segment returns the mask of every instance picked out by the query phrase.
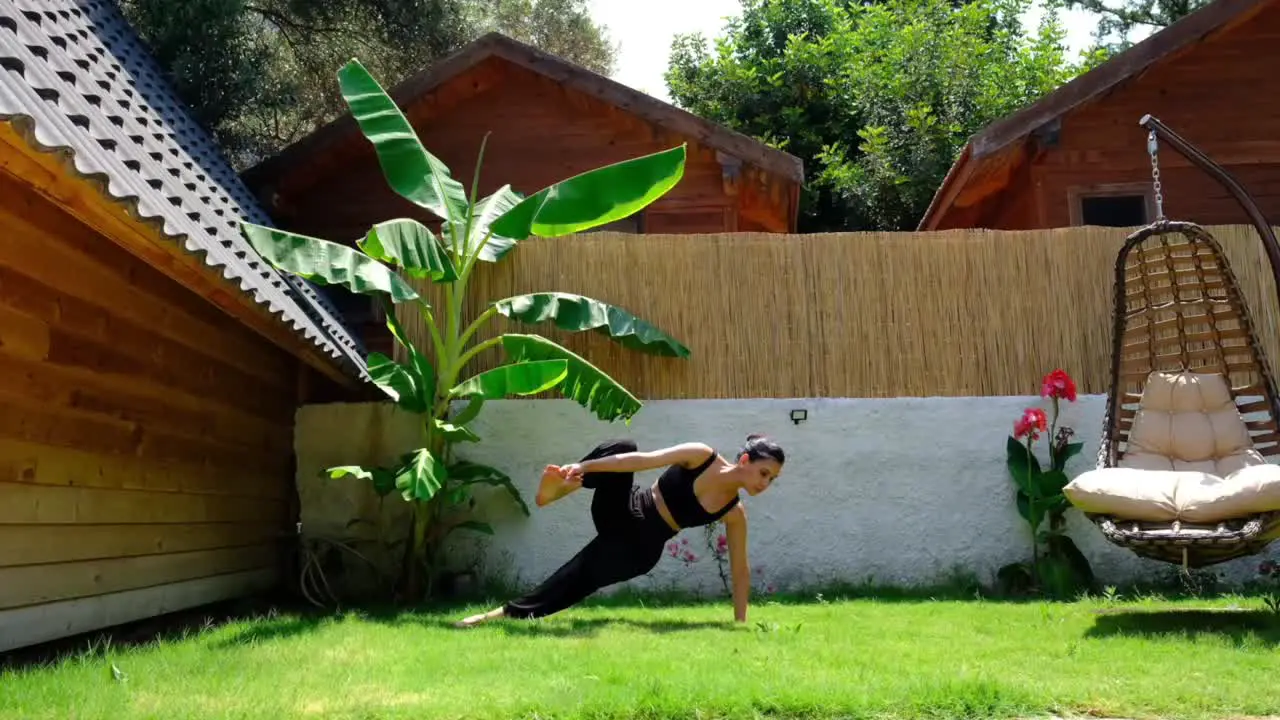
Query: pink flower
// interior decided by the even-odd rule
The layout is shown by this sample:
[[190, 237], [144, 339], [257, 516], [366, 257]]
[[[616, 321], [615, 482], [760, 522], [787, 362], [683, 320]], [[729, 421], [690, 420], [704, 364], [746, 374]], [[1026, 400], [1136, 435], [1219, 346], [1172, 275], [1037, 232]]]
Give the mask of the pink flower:
[[776, 592], [776, 588], [774, 584], [769, 584], [766, 589], [766, 592], [770, 594], [774, 594]]
[[1038, 408], [1027, 408], [1019, 419], [1014, 424], [1014, 436], [1017, 440], [1027, 436], [1033, 441], [1039, 438], [1039, 433], [1047, 431], [1047, 418], [1045, 412]]
[[1075, 402], [1077, 398], [1077, 389], [1074, 381], [1066, 372], [1060, 369], [1056, 369], [1044, 377], [1042, 384], [1042, 397], [1057, 399], [1065, 399], [1071, 402]]
[[720, 534], [716, 540], [716, 553], [722, 555], [727, 552], [728, 544], [727, 538], [725, 534]]
[[697, 558], [693, 553], [689, 551], [685, 551], [683, 559], [687, 564], [691, 564], [697, 562]]

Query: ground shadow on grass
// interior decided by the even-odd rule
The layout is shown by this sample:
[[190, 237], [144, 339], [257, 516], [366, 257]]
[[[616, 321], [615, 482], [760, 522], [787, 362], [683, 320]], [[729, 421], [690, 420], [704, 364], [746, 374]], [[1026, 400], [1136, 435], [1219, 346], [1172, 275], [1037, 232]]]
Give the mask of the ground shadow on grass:
[[1280, 617], [1268, 610], [1225, 608], [1205, 608], [1203, 609], [1147, 610], [1129, 609], [1099, 611], [1093, 627], [1086, 632], [1087, 637], [1134, 637], [1180, 639], [1214, 637], [1226, 639], [1236, 646], [1255, 645], [1280, 646]]
[[632, 629], [655, 634], [666, 634], [695, 631], [729, 631], [734, 629], [731, 622], [665, 620], [639, 620], [628, 618], [580, 618], [568, 616], [544, 620], [501, 620], [470, 628], [454, 628], [452, 620], [418, 617], [406, 615], [402, 622], [414, 622], [447, 629], [461, 633], [491, 631], [511, 635], [539, 637], [589, 637], [598, 634], [601, 630], [612, 627]]
[[105, 656], [112, 652], [147, 646], [157, 643], [178, 642], [235, 622], [273, 617], [280, 605], [273, 596], [261, 596], [220, 602], [196, 608], [174, 612], [108, 628], [79, 634], [0, 654], [0, 670], [20, 670], [52, 665], [70, 658], [91, 655]]
[[[456, 632], [499, 632], [510, 635], [553, 637], [591, 637], [608, 627], [623, 627], [656, 634], [712, 630], [731, 630], [731, 622], [693, 621], [660, 619], [648, 620], [615, 617], [579, 618], [568, 614], [542, 620], [499, 620], [474, 628], [455, 628], [453, 624], [457, 618], [452, 615], [442, 616], [437, 609], [419, 610], [377, 608], [360, 610], [355, 613], [361, 622], [390, 625], [412, 625], [450, 630]], [[327, 622], [341, 622], [343, 614], [313, 612], [259, 620], [211, 642], [211, 647], [222, 648], [246, 646], [294, 637], [315, 631]]]
[[248, 646], [280, 639], [286, 639], [313, 632], [327, 620], [340, 618], [340, 615], [317, 612], [307, 612], [303, 614], [294, 614], [272, 618], [262, 618], [211, 642], [210, 646], [216, 648], [226, 648], [238, 646]]

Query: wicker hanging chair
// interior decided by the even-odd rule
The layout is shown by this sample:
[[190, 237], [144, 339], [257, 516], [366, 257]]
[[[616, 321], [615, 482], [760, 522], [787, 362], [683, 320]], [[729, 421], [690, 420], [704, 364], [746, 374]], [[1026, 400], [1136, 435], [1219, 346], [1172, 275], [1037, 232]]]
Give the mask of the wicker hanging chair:
[[[1131, 434], [1149, 382], [1163, 373], [1195, 373], [1215, 382], [1222, 377], [1248, 434], [1244, 445], [1268, 461], [1280, 454], [1280, 397], [1236, 279], [1219, 243], [1203, 228], [1192, 223], [1165, 220], [1161, 209], [1159, 220], [1128, 237], [1116, 259], [1111, 383], [1097, 467], [1120, 467], [1132, 445]], [[1195, 569], [1258, 553], [1280, 534], [1280, 512], [1260, 512], [1228, 520], [1206, 523], [1136, 521], [1116, 516], [1085, 513], [1111, 543], [1128, 549], [1140, 556]], [[1270, 227], [1246, 193], [1223, 170], [1149, 115], [1140, 123], [1149, 129], [1158, 204], [1162, 204], [1154, 142], [1159, 136], [1227, 186], [1250, 215], [1264, 243], [1280, 289], [1280, 249]]]

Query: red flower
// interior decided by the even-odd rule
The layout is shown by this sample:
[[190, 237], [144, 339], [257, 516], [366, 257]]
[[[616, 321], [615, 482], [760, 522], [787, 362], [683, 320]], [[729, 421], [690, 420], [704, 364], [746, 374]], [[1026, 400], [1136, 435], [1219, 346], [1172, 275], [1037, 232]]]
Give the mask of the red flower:
[[1075, 402], [1077, 398], [1077, 391], [1075, 383], [1067, 373], [1061, 369], [1057, 369], [1043, 377], [1041, 397], [1059, 399], [1065, 399], [1070, 402]]
[[728, 543], [727, 538], [725, 534], [721, 534], [717, 537], [716, 544], [716, 548], [717, 552], [722, 553], [726, 552]]
[[1014, 424], [1014, 436], [1017, 440], [1027, 436], [1033, 441], [1038, 439], [1040, 433], [1047, 431], [1047, 418], [1045, 412], [1038, 408], [1027, 408], [1022, 415]]

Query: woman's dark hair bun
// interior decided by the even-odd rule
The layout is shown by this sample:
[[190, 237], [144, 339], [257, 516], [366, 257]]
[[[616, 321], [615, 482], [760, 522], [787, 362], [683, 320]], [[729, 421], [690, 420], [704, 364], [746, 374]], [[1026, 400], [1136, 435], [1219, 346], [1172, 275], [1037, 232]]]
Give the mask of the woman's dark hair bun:
[[751, 462], [765, 459], [771, 459], [781, 464], [785, 464], [785, 454], [782, 447], [762, 433], [752, 433], [747, 436], [745, 445], [740, 454], [746, 454]]

